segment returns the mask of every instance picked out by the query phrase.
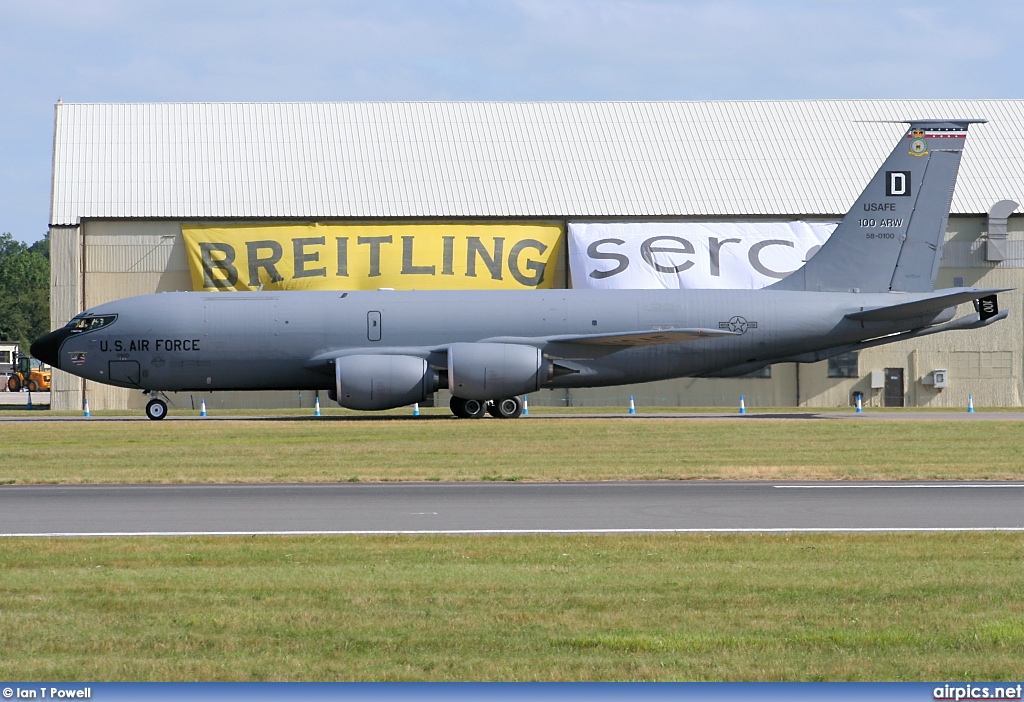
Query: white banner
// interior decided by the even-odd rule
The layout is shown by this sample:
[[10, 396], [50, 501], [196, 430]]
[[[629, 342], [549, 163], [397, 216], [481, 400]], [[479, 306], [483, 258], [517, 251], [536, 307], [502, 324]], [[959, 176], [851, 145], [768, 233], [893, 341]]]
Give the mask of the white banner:
[[754, 289], [770, 285], [801, 267], [827, 240], [839, 223], [796, 222], [628, 223], [568, 224], [570, 270], [573, 288], [652, 289], [696, 289], [705, 288]]

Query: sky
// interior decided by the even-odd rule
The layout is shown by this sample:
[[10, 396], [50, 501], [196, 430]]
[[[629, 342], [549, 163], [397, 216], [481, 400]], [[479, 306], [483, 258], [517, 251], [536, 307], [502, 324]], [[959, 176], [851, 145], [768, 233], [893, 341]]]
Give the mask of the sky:
[[28, 243], [43, 238], [49, 223], [54, 103], [63, 102], [506, 101], [882, 99], [1015, 99], [1024, 97], [1024, 3], [1019, 0], [904, 1], [899, 0], [195, 0], [0, 0], [0, 230]]

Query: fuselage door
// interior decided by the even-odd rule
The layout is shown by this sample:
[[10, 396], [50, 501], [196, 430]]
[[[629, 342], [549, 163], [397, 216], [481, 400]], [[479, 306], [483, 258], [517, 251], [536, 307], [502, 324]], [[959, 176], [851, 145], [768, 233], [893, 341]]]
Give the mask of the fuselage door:
[[140, 363], [137, 361], [124, 360], [116, 361], [109, 361], [108, 372], [109, 382], [134, 387], [140, 387]]
[[369, 311], [367, 314], [367, 329], [369, 341], [376, 342], [381, 340], [381, 311]]

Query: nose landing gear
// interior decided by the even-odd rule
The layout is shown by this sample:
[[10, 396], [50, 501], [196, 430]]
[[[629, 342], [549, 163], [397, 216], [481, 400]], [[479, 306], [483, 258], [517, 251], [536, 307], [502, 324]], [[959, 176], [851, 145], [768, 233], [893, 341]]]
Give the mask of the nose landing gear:
[[167, 416], [168, 406], [163, 394], [157, 391], [147, 391], [142, 394], [154, 396], [147, 404], [145, 410], [147, 417], [151, 420], [160, 420]]

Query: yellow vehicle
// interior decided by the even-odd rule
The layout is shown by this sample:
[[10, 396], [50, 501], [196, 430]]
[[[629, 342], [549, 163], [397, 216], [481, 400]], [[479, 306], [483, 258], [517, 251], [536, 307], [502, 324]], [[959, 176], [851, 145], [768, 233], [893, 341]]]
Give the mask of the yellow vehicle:
[[26, 355], [19, 354], [12, 372], [7, 381], [8, 390], [14, 392], [27, 388], [29, 392], [50, 391], [51, 387], [52, 371], [50, 367]]

